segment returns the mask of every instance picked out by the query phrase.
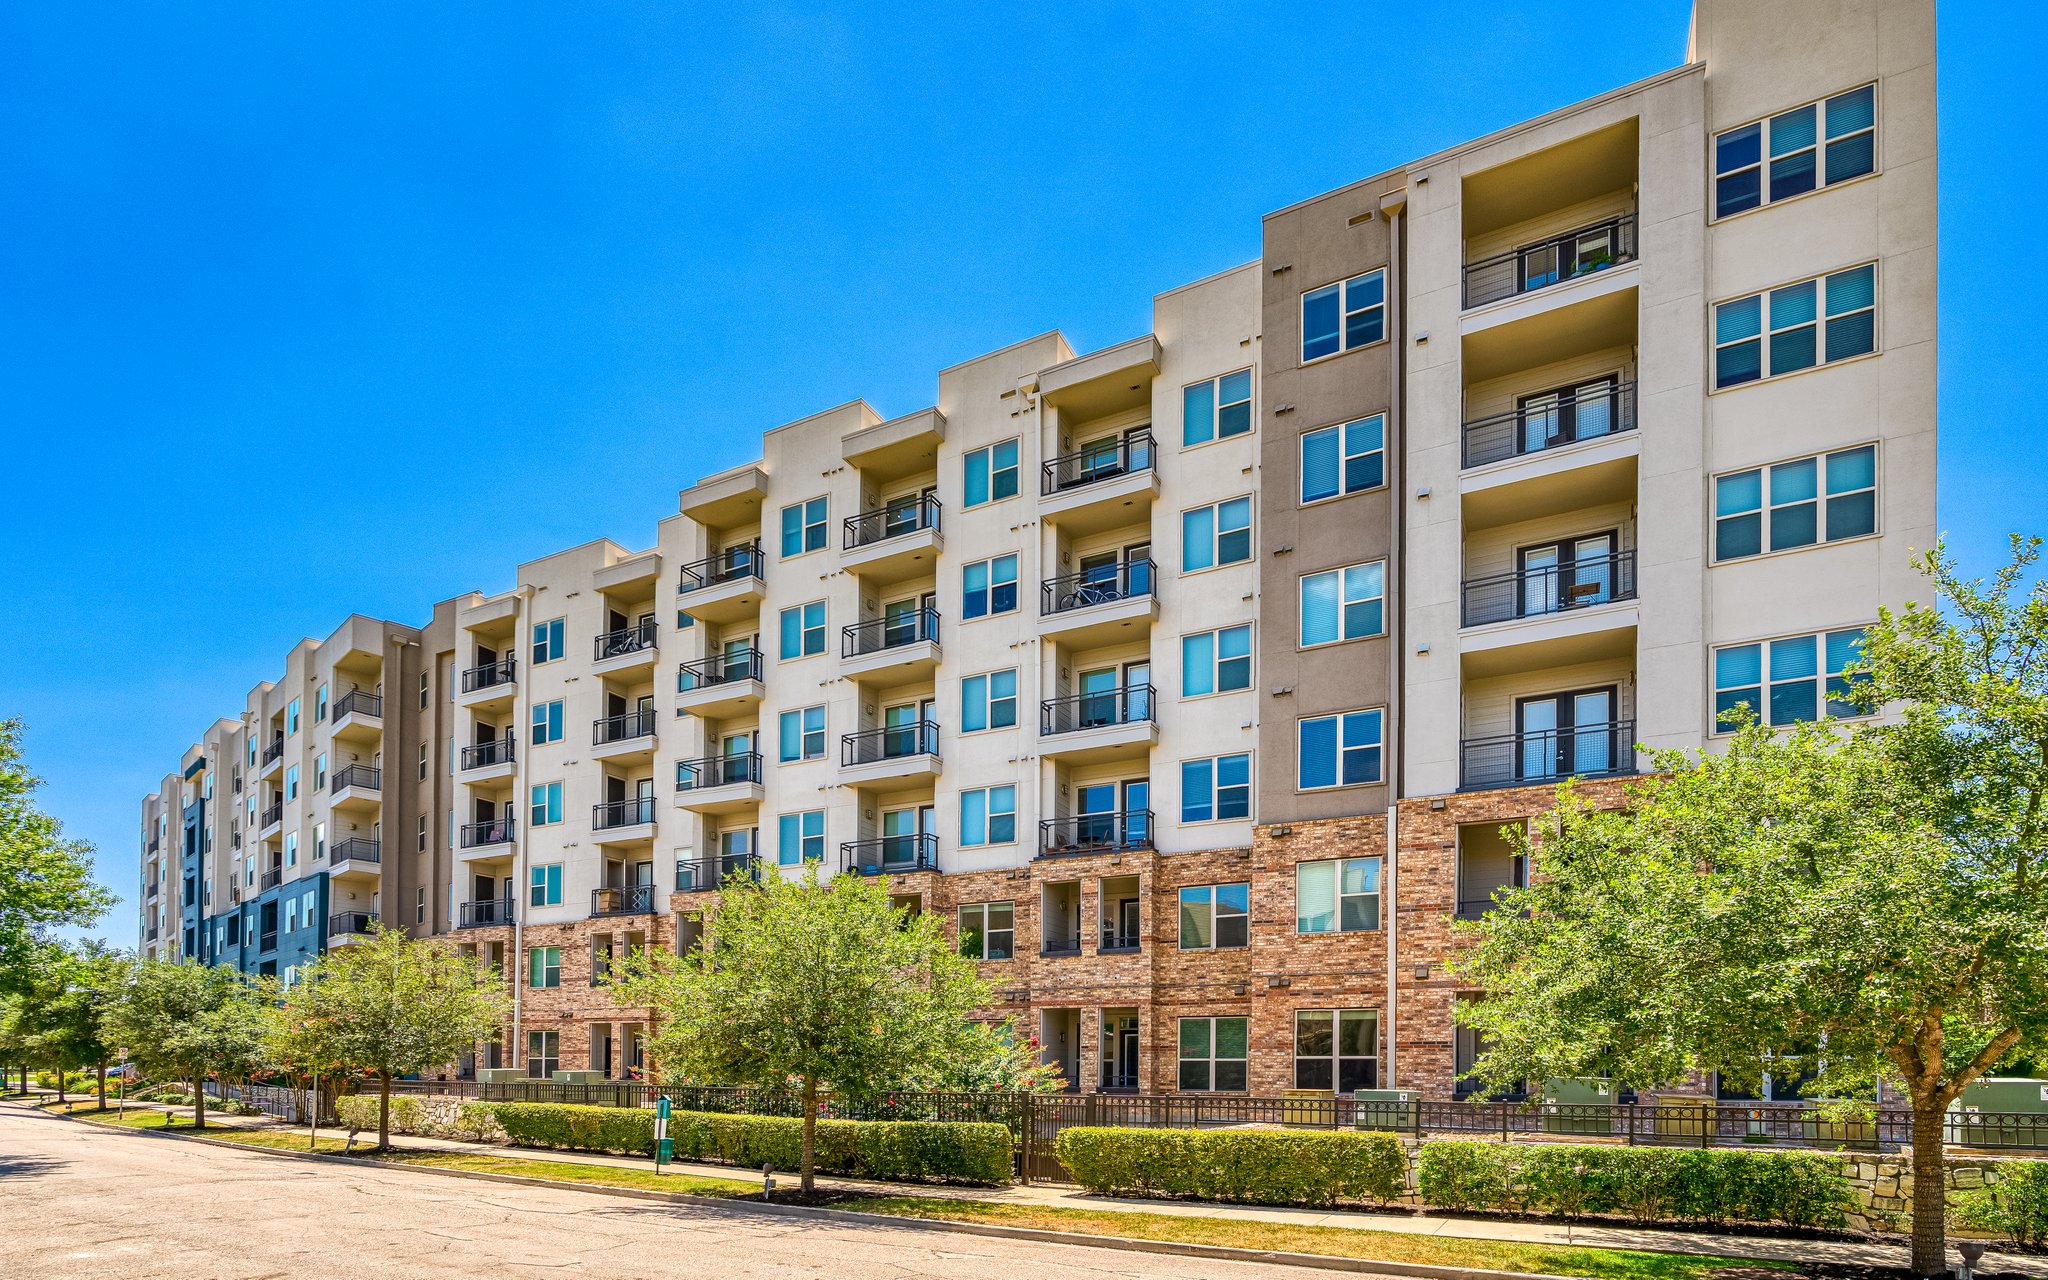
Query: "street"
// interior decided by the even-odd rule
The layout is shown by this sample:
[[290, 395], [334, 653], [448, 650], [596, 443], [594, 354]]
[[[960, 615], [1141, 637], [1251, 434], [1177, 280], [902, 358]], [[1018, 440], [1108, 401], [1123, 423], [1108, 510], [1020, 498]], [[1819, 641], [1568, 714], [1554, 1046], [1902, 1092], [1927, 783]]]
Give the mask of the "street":
[[497, 1185], [385, 1168], [340, 1166], [103, 1129], [0, 1104], [0, 1277], [229, 1280], [333, 1280], [337, 1277], [520, 1277], [588, 1274], [618, 1280], [640, 1277], [985, 1277], [1006, 1272], [1047, 1280], [1212, 1276], [1240, 1280], [1302, 1280], [1325, 1272], [877, 1226], [854, 1226], [725, 1210], [638, 1202], [573, 1191]]

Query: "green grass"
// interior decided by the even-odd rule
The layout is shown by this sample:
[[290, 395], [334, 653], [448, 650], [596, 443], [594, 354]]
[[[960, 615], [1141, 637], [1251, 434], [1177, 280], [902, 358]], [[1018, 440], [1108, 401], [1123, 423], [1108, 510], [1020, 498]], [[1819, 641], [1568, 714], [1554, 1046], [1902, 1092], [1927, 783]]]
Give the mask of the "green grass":
[[572, 1183], [720, 1197], [759, 1195], [759, 1184], [730, 1179], [680, 1174], [657, 1174], [650, 1168], [635, 1169], [455, 1152], [402, 1151], [381, 1154], [372, 1158], [385, 1163], [536, 1178]]

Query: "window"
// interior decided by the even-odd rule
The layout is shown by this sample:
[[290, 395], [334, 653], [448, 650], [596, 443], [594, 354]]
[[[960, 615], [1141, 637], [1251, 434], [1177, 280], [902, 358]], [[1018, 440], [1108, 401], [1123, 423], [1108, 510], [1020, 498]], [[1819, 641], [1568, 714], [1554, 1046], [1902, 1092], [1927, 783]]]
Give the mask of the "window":
[[1715, 486], [1716, 510], [1715, 540], [1717, 560], [1727, 560], [1869, 534], [1875, 530], [1875, 446], [1865, 446], [1716, 477]]
[[784, 559], [825, 548], [827, 541], [827, 497], [816, 497], [805, 502], [784, 507], [781, 512], [781, 554]]
[[419, 709], [428, 709], [430, 705], [430, 674], [422, 671], [419, 681]]
[[1246, 433], [1252, 429], [1251, 406], [1252, 373], [1249, 368], [1184, 387], [1183, 405], [1183, 445], [1191, 446]]
[[1380, 928], [1379, 892], [1381, 859], [1376, 856], [1297, 864], [1297, 932], [1302, 934], [1375, 931]]
[[294, 897], [285, 900], [284, 920], [282, 928], [283, 932], [288, 933], [295, 932], [298, 926], [298, 899]]
[[779, 613], [780, 657], [786, 660], [821, 654], [825, 646], [825, 604], [820, 601], [784, 609]]
[[1014, 785], [1003, 785], [981, 789], [963, 791], [961, 797], [961, 822], [960, 845], [966, 847], [1014, 843], [1016, 836], [1016, 789]]
[[530, 866], [530, 905], [534, 907], [558, 906], [562, 904], [562, 863]]
[[532, 631], [532, 663], [539, 664], [562, 658], [564, 654], [564, 619], [556, 619], [534, 624]]
[[301, 703], [300, 699], [293, 698], [288, 705], [286, 716], [286, 731], [288, 736], [297, 733], [300, 727]]
[[1183, 570], [1189, 572], [1247, 560], [1251, 557], [1251, 498], [1243, 497], [1183, 512]]
[[1377, 783], [1382, 778], [1382, 712], [1376, 709], [1305, 718], [1298, 722], [1298, 790]]
[[316, 724], [322, 723], [326, 720], [329, 701], [329, 687], [327, 683], [323, 683], [316, 688], [314, 718]]
[[328, 758], [327, 753], [318, 753], [315, 760], [314, 785], [316, 791], [325, 789], [327, 782], [328, 772], [327, 768]]
[[962, 617], [968, 619], [1014, 611], [1018, 604], [1017, 582], [1018, 558], [1014, 553], [963, 565], [963, 594]]
[[967, 677], [963, 681], [962, 730], [968, 732], [996, 728], [1012, 727], [1016, 724], [1017, 704], [1017, 673], [1014, 668], [987, 674]]
[[1304, 504], [1376, 488], [1385, 483], [1384, 415], [1374, 416], [1305, 433], [1301, 439], [1300, 501]]
[[1341, 283], [1328, 285], [1305, 293], [1302, 299], [1302, 360], [1306, 362], [1368, 345], [1384, 338], [1384, 270], [1376, 270]]
[[[1723, 217], [1874, 172], [1874, 84], [1718, 134], [1715, 139], [1716, 217]], [[1765, 143], [1769, 148], [1767, 181]]]
[[562, 739], [564, 731], [564, 704], [560, 699], [536, 704], [531, 708], [531, 742], [535, 745], [557, 742]]
[[550, 1078], [560, 1067], [559, 1048], [559, 1033], [554, 1031], [528, 1031], [527, 1036], [527, 1068], [529, 1077]]
[[298, 832], [287, 832], [284, 839], [284, 866], [297, 866], [300, 841]]
[[778, 819], [778, 864], [792, 867], [802, 862], [819, 862], [823, 860], [825, 843], [825, 814], [822, 809], [781, 815]]
[[326, 823], [316, 823], [314, 827], [313, 857], [316, 862], [326, 857]]
[[1235, 753], [1212, 758], [1183, 761], [1181, 765], [1181, 822], [1192, 823], [1245, 818], [1249, 816], [1250, 796], [1249, 753]]
[[556, 988], [560, 986], [560, 947], [534, 947], [529, 949], [529, 988]]
[[1384, 562], [1377, 561], [1305, 575], [1300, 580], [1300, 643], [1303, 648], [1382, 635], [1384, 630]]
[[285, 799], [290, 800], [295, 799], [299, 796], [300, 782], [300, 766], [292, 765], [287, 768], [285, 775]]
[[424, 852], [428, 845], [428, 820], [426, 815], [420, 815], [417, 820], [416, 845], [418, 851]]
[[563, 820], [562, 800], [563, 796], [563, 783], [559, 781], [540, 784], [530, 786], [530, 824], [536, 827], [558, 824]]
[[429, 749], [426, 743], [421, 743], [417, 751], [417, 774], [420, 779], [425, 779], [428, 773], [429, 761]]
[[1715, 305], [1715, 387], [1724, 388], [1868, 354], [1875, 350], [1875, 265], [1865, 265]]
[[1213, 631], [1192, 634], [1182, 637], [1182, 697], [1192, 697], [1251, 688], [1252, 669], [1251, 648], [1252, 628], [1249, 623]]
[[779, 722], [780, 761], [786, 762], [824, 758], [826, 744], [826, 730], [825, 707], [817, 706], [780, 713]]
[[1343, 1095], [1377, 1087], [1378, 1043], [1378, 1014], [1376, 1010], [1297, 1010], [1295, 1016], [1295, 1089], [1333, 1090]]
[[1234, 883], [1209, 886], [1183, 887], [1179, 895], [1179, 948], [1185, 950], [1247, 947], [1249, 940], [1249, 883]]
[[426, 923], [426, 890], [424, 886], [415, 888], [415, 915], [416, 923]]
[[1773, 726], [1816, 720], [1823, 714], [1832, 717], [1852, 717], [1866, 713], [1856, 700], [1853, 685], [1859, 681], [1843, 673], [1859, 659], [1862, 627], [1719, 648], [1715, 652], [1715, 730], [1724, 732], [1732, 728], [1724, 718], [1737, 705], [1746, 705]]
[[1241, 1092], [1247, 1089], [1248, 1018], [1243, 1017], [1184, 1017], [1179, 1019], [1179, 1055], [1178, 1088], [1190, 1092]]
[[1019, 474], [1019, 442], [1014, 439], [971, 451], [964, 456], [965, 478], [964, 506], [969, 507], [1017, 496]]
[[1005, 901], [966, 905], [959, 907], [959, 946], [961, 956], [979, 960], [1008, 960], [1013, 956], [1014, 924], [1013, 903]]

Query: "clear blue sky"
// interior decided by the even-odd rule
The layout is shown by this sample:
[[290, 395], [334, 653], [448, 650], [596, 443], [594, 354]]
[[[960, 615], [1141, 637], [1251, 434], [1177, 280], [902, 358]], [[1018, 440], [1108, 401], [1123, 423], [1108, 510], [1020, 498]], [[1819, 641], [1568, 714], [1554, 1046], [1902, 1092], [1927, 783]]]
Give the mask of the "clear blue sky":
[[[23, 717], [45, 804], [100, 848], [101, 879], [132, 897], [138, 802], [204, 727], [278, 670], [288, 646], [356, 611], [421, 622], [435, 599], [509, 586], [515, 562], [600, 535], [640, 547], [691, 478], [754, 456], [760, 430], [860, 395], [891, 416], [932, 402], [937, 368], [1056, 326], [1083, 350], [1146, 331], [1152, 294], [1257, 257], [1260, 213], [1682, 62], [1689, 3], [1646, 0], [1591, 22], [1583, 3], [1155, 4], [771, 7], [653, 3], [283, 6], [261, 3], [11, 6], [0, 24], [0, 547], [0, 714]], [[2047, 277], [2039, 6], [1951, 3], [1942, 15], [1942, 526], [1968, 561], [1989, 565], [2008, 529], [2048, 530], [2042, 495], [2044, 351], [2036, 292]], [[125, 903], [96, 932], [132, 943], [134, 907]]]

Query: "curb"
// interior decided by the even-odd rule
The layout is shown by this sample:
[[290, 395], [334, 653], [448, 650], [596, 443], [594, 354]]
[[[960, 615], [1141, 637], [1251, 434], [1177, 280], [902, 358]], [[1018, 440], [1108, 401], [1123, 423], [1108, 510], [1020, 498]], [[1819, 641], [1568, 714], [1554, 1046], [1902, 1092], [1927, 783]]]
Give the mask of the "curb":
[[1584, 1280], [1541, 1273], [1516, 1272], [1163, 1241], [941, 1219], [929, 1219], [806, 1206], [713, 1197], [378, 1161], [362, 1157], [243, 1145], [202, 1135], [114, 1125], [55, 1112], [42, 1112], [52, 1117], [120, 1133], [225, 1146], [258, 1155], [345, 1165], [359, 1169], [372, 1167], [503, 1184], [590, 1193], [620, 1198], [717, 1210], [738, 1216], [769, 1216], [957, 1234], [1224, 1261], [1279, 1265], [1356, 1274], [1411, 1277], [1417, 1280]]

